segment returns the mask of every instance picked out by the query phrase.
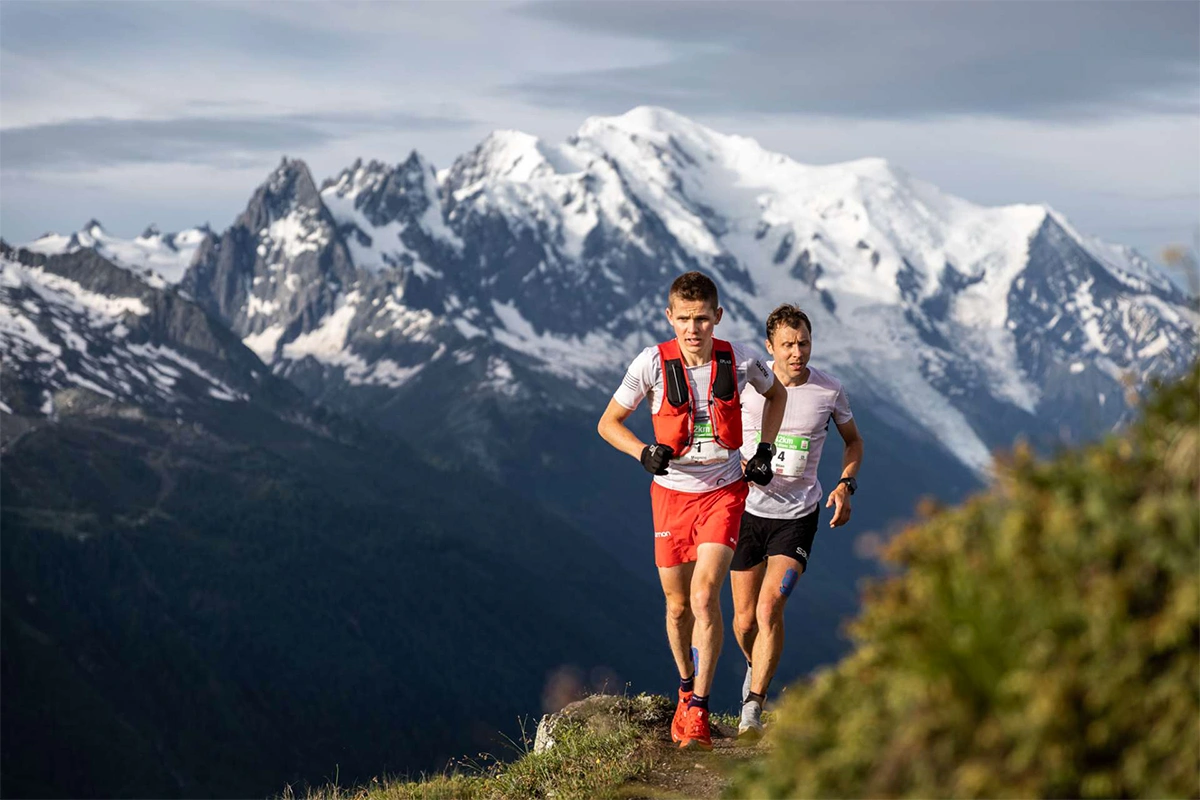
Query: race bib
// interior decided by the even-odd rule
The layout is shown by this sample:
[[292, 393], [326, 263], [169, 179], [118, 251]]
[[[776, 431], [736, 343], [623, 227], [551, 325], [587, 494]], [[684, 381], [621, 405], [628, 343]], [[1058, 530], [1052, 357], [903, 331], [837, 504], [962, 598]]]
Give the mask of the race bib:
[[681, 465], [704, 465], [724, 462], [729, 459], [730, 452], [716, 443], [713, 436], [711, 422], [700, 422], [695, 425], [692, 445], [688, 452], [673, 461]]
[[[797, 435], [778, 434], [775, 441], [777, 452], [773, 462], [773, 470], [775, 474], [787, 477], [798, 477], [802, 476], [807, 466], [810, 443], [809, 437]], [[755, 444], [761, 442], [761, 432], [755, 432]]]

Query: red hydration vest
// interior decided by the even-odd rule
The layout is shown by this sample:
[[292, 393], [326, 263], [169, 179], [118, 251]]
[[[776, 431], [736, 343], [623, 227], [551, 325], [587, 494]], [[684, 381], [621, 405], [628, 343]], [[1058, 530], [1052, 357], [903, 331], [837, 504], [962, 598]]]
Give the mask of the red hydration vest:
[[[686, 453], [692, 447], [695, 415], [693, 395], [677, 338], [658, 345], [662, 366], [665, 397], [658, 412], [651, 415], [656, 442], [671, 446], [676, 458]], [[739, 449], [743, 441], [743, 435], [735, 359], [731, 343], [713, 338], [712, 364], [707, 403], [715, 441], [719, 446], [731, 451]]]

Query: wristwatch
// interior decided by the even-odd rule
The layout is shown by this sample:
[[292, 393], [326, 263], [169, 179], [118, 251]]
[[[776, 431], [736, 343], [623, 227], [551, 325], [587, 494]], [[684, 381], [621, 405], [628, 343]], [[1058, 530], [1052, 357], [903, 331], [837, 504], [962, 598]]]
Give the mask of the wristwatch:
[[857, 490], [857, 481], [855, 477], [843, 477], [838, 482], [839, 485], [844, 483], [848, 486], [849, 494], [854, 495]]

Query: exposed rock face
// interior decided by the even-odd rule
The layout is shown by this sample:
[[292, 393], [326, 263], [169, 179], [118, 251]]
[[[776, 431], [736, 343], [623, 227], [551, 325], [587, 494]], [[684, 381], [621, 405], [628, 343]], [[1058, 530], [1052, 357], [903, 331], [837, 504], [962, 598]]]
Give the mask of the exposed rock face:
[[253, 196], [250, 203], [228, 231], [202, 245], [181, 286], [206, 308], [228, 322], [232, 329], [255, 345], [254, 349], [268, 361], [273, 360], [277, 343], [283, 338], [295, 338], [334, 311], [355, 279], [355, 268], [335, 221], [322, 201], [306, 164], [285, 160]]
[[244, 400], [280, 409], [303, 399], [296, 389], [273, 375], [218, 318], [208, 313], [174, 287], [159, 288], [87, 249], [50, 257], [0, 244], [0, 305], [10, 310], [11, 326], [3, 332], [5, 363], [0, 382], [8, 411], [18, 414], [52, 416], [63, 410], [68, 396], [74, 409], [84, 408], [86, 395], [103, 407], [128, 406], [169, 417], [185, 414], [189, 408]]
[[534, 745], [534, 753], [551, 749], [555, 744], [555, 733], [567, 725], [579, 725], [590, 731], [602, 734], [615, 732], [623, 725], [634, 725], [644, 728], [658, 727], [670, 723], [675, 708], [662, 696], [642, 694], [635, 697], [608, 695], [595, 695], [573, 702], [557, 712], [543, 716], [538, 725]]

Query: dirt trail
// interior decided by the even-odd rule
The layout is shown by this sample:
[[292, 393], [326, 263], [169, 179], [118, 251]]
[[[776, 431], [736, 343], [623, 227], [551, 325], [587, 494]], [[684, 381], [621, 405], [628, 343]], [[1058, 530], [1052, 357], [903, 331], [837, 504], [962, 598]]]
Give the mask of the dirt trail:
[[668, 800], [698, 798], [719, 798], [729, 782], [731, 774], [742, 762], [761, 756], [768, 745], [761, 741], [754, 745], [739, 744], [736, 737], [736, 728], [720, 724], [713, 724], [713, 751], [682, 750], [670, 739], [669, 726], [656, 726], [655, 737], [647, 742], [648, 754], [655, 762], [649, 774], [644, 778], [624, 784], [615, 796], [628, 800]]

